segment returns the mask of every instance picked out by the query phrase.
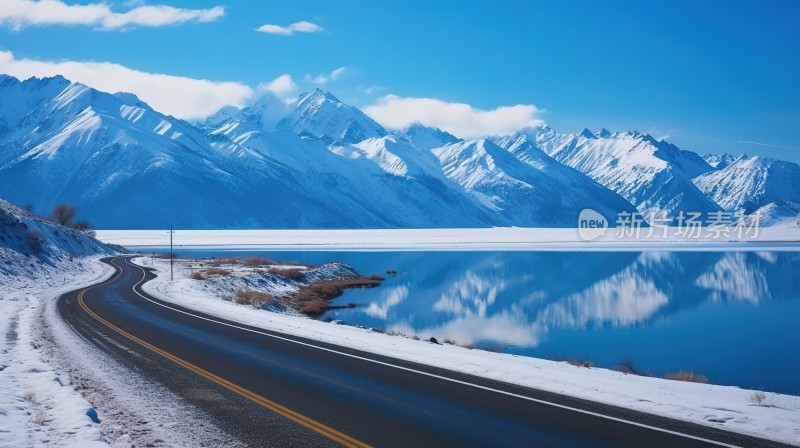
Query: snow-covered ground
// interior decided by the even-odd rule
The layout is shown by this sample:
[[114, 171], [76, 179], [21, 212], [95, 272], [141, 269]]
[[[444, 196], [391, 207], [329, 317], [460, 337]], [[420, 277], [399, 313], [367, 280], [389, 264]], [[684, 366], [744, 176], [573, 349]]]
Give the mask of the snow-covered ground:
[[[62, 321], [56, 310], [56, 300], [63, 293], [101, 281], [111, 275], [113, 268], [99, 262], [97, 257], [88, 257], [41, 269], [31, 276], [0, 277], [0, 351], [0, 447], [51, 446], [56, 447], [151, 446], [238, 446], [236, 441], [209, 423], [206, 416], [194, 407], [186, 404], [163, 387], [132, 372], [79, 336]], [[101, 423], [94, 423], [86, 412], [94, 408]]]
[[214, 284], [190, 279], [191, 267], [177, 263], [175, 280], [170, 282], [168, 261], [142, 257], [136, 259], [135, 263], [157, 269], [158, 277], [142, 286], [146, 292], [165, 301], [253, 326], [318, 340], [365, 351], [525, 386], [596, 401], [789, 443], [796, 443], [800, 438], [800, 397], [768, 393], [760, 406], [753, 401], [755, 391], [726, 386], [682, 382], [626, 374], [606, 369], [578, 367], [566, 363], [469, 349], [451, 345], [436, 345], [423, 341], [436, 334], [420, 334], [421, 340], [382, 334], [370, 330], [257, 309], [220, 299], [227, 293]]
[[16, 447], [33, 446], [73, 446], [77, 447], [104, 446], [106, 441], [100, 426], [94, 423], [86, 413], [93, 406], [79, 394], [64, 376], [49, 363], [43, 349], [42, 337], [35, 329], [45, 297], [56, 297], [62, 292], [100, 280], [107, 273], [99, 265], [88, 260], [80, 260], [56, 269], [45, 270], [32, 279], [19, 276], [2, 279], [0, 306], [0, 333], [4, 335], [0, 340], [0, 415], [2, 422], [0, 433], [0, 446]]
[[[589, 242], [580, 240], [577, 229], [529, 228], [421, 229], [291, 230], [177, 230], [173, 236], [175, 247], [214, 247], [258, 249], [307, 250], [429, 250], [440, 249], [484, 250], [641, 250], [645, 248], [692, 250], [755, 250], [761, 248], [772, 250], [796, 250], [800, 241], [800, 227], [786, 227], [761, 228], [757, 239], [750, 239], [749, 235], [739, 241], [732, 238], [659, 238], [663, 230], [656, 230], [650, 238], [646, 238], [649, 229], [642, 229], [640, 238], [615, 238], [615, 229], [609, 229], [604, 236]], [[138, 246], [164, 246], [169, 244], [169, 232], [158, 230], [98, 230], [97, 235], [100, 240], [108, 243], [119, 244], [134, 249]], [[674, 235], [675, 229], [670, 229], [667, 235]]]

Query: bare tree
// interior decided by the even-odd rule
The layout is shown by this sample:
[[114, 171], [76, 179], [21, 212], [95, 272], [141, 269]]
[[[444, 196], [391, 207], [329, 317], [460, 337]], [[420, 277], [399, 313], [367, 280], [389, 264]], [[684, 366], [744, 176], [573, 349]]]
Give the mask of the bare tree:
[[58, 204], [53, 210], [53, 217], [56, 223], [63, 226], [68, 226], [77, 213], [77, 208], [64, 204]]

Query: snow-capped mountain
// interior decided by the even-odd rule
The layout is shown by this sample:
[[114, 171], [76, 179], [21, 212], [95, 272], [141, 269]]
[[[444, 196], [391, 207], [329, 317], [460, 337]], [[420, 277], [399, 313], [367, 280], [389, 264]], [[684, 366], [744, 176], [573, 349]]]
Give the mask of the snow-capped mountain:
[[369, 138], [386, 136], [388, 132], [381, 126], [357, 108], [343, 103], [330, 93], [318, 89], [302, 94], [290, 107], [290, 112], [288, 116], [281, 120], [277, 127], [280, 129], [289, 130], [298, 134], [307, 134], [330, 143], [355, 143]]
[[[486, 226], [492, 224], [492, 218], [475, 205], [469, 197], [456, 193], [457, 186], [441, 175], [436, 159], [431, 153], [420, 151], [390, 137], [376, 137], [353, 143], [340, 142], [326, 146], [326, 141], [314, 138], [301, 130], [299, 135], [283, 130], [269, 130], [260, 128], [259, 124], [249, 119], [249, 106], [215, 129], [207, 129], [210, 143], [217, 153], [237, 163], [241, 172], [257, 172], [264, 177], [271, 173], [280, 173], [297, 192], [291, 201], [300, 203], [311, 202], [324, 204], [331, 209], [330, 216], [347, 215], [351, 227], [431, 227]], [[330, 226], [323, 216], [315, 226], [319, 227]]]
[[[302, 206], [281, 202], [270, 208], [252, 206], [252, 197], [265, 197], [265, 186], [248, 176], [232, 172], [233, 165], [219, 155], [208, 145], [204, 134], [189, 124], [157, 112], [128, 94], [116, 95], [100, 92], [78, 83], [70, 83], [62, 78], [31, 79], [23, 83], [5, 77], [2, 83], [10, 85], [33, 106], [25, 115], [15, 114], [11, 100], [0, 103], [0, 111], [8, 126], [0, 142], [0, 194], [14, 202], [35, 204], [39, 210], [48, 210], [60, 202], [76, 204], [85, 218], [104, 228], [163, 228], [172, 225], [184, 227], [207, 227], [254, 226], [286, 213], [299, 213], [294, 220], [303, 219], [308, 212]], [[269, 194], [282, 195], [292, 190], [276, 182]]]
[[726, 167], [737, 159], [737, 157], [727, 153], [723, 153], [719, 154], [708, 154], [702, 158], [711, 166], [716, 169], [721, 169]]
[[585, 174], [607, 188], [616, 192], [637, 207], [640, 212], [665, 212], [674, 218], [681, 211], [706, 213], [720, 208], [703, 194], [692, 182], [692, 178], [714, 169], [694, 152], [682, 150], [671, 144], [637, 132], [611, 133], [605, 130], [595, 133], [586, 129], [575, 135], [558, 135], [548, 128], [537, 128], [524, 132], [520, 132], [498, 139], [499, 143], [523, 160], [533, 147], [541, 148], [554, 159]]
[[721, 169], [700, 175], [694, 179], [695, 184], [713, 200], [724, 209], [731, 211], [744, 209], [746, 213], [750, 213], [771, 203], [779, 204], [784, 201], [800, 203], [800, 166], [794, 163], [782, 161], [766, 157], [752, 157], [742, 156]]
[[445, 175], [458, 183], [468, 193], [496, 215], [503, 218], [507, 225], [560, 227], [574, 226], [582, 209], [591, 208], [613, 220], [619, 212], [636, 210], [618, 195], [592, 181], [582, 174], [557, 162], [536, 148], [524, 161], [487, 139], [479, 139], [451, 144], [432, 150], [439, 160]]
[[399, 140], [415, 148], [422, 150], [428, 150], [456, 142], [462, 140], [453, 135], [440, 129], [432, 127], [428, 127], [418, 123], [415, 123], [405, 128], [391, 133]]
[[47, 210], [60, 201], [78, 206], [82, 216], [101, 228], [343, 228], [421, 227], [572, 226], [583, 207], [597, 210], [612, 221], [620, 211], [649, 210], [706, 212], [731, 207], [725, 188], [714, 185], [737, 180], [734, 187], [751, 193], [739, 201], [760, 208], [777, 222], [793, 216], [798, 207], [797, 165], [761, 161], [758, 170], [746, 170], [741, 160], [716, 169], [694, 153], [636, 132], [612, 133], [606, 130], [561, 135], [547, 126], [522, 129], [504, 136], [464, 141], [444, 131], [416, 124], [390, 134], [358, 109], [321, 90], [310, 91], [288, 104], [267, 93], [243, 108], [225, 107], [201, 123], [188, 123], [160, 113], [129, 93], [108, 94], [59, 77], [23, 81], [0, 75], [0, 196]]

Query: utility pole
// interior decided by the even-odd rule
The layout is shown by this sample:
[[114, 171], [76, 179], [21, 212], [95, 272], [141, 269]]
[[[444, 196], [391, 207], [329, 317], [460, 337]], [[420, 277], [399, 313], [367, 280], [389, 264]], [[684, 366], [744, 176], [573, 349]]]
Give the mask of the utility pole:
[[172, 225], [169, 232], [170, 234], [170, 250], [169, 254], [170, 258], [170, 280], [173, 281], [174, 279], [174, 274], [173, 276], [174, 268], [173, 270], [174, 258], [175, 258], [173, 250], [173, 237], [174, 231]]

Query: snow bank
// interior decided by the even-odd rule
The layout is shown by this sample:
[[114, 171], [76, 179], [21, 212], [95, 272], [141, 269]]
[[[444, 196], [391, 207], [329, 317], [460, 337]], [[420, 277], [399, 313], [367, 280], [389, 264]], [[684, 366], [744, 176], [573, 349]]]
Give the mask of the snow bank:
[[[451, 370], [665, 416], [784, 442], [795, 443], [800, 439], [800, 397], [768, 393], [763, 407], [750, 402], [754, 391], [735, 387], [681, 382], [626, 374], [604, 369], [577, 367], [564, 363], [508, 354], [494, 353], [448, 345], [436, 345], [408, 338], [377, 333], [369, 330], [261, 310], [220, 299], [220, 291], [188, 278], [188, 268], [179, 266], [175, 281], [169, 282], [167, 261], [142, 257], [134, 260], [138, 264], [156, 269], [158, 277], [142, 286], [146, 292], [160, 299], [202, 312], [258, 327]], [[438, 335], [419, 335], [424, 339]]]

